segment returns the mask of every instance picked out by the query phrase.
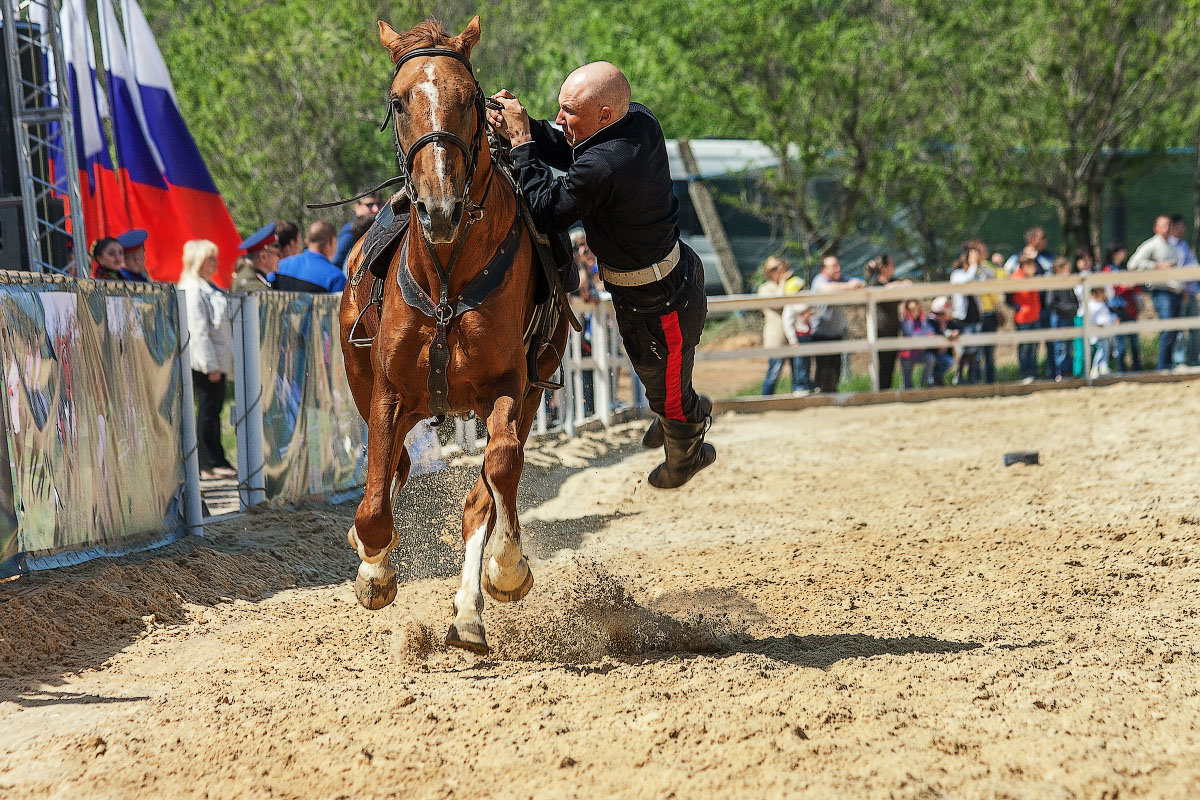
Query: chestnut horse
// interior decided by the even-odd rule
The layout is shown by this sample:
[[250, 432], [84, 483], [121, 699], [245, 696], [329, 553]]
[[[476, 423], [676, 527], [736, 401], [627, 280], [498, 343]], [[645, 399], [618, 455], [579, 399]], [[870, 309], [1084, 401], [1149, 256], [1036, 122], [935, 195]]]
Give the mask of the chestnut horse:
[[[523, 552], [515, 498], [524, 460], [523, 451], [543, 393], [532, 384], [523, 337], [535, 309], [535, 255], [530, 231], [523, 225], [515, 191], [494, 165], [488, 148], [483, 98], [468, 61], [480, 35], [478, 16], [455, 38], [431, 19], [400, 35], [381, 20], [378, 35], [396, 67], [389, 93], [399, 159], [414, 213], [404, 245], [390, 258], [379, 317], [362, 313], [371, 301], [371, 275], [363, 273], [363, 241], [356, 244], [348, 257], [348, 274], [356, 277], [343, 293], [340, 317], [346, 372], [357, 407], [369, 426], [365, 492], [347, 538], [361, 559], [356, 582], [357, 599], [365, 608], [380, 609], [395, 600], [397, 578], [388, 556], [398, 542], [393, 522], [393, 498], [404, 486], [411, 466], [404, 439], [417, 422], [436, 413], [473, 414], [486, 421], [488, 437], [481, 473], [465, 501], [462, 524], [465, 553], [461, 585], [454, 598], [455, 615], [446, 643], [482, 654], [489, 652], [481, 616], [484, 589], [497, 601], [519, 601], [534, 581]], [[447, 316], [461, 292], [515, 241], [516, 255], [502, 282], [474, 309], [459, 313], [443, 326], [444, 339], [437, 337], [437, 315]], [[568, 322], [560, 315], [550, 340], [536, 361], [539, 380], [553, 376], [566, 340]], [[426, 298], [442, 298], [431, 316], [409, 305], [398, 283], [405, 266]], [[448, 359], [435, 357], [434, 370], [443, 363], [448, 391], [431, 403], [431, 346], [448, 348]], [[358, 332], [375, 336], [369, 347], [356, 346], [350, 341], [361, 316]], [[494, 534], [495, 541], [486, 568], [484, 550]], [[449, 278], [442, 294], [442, 273]]]

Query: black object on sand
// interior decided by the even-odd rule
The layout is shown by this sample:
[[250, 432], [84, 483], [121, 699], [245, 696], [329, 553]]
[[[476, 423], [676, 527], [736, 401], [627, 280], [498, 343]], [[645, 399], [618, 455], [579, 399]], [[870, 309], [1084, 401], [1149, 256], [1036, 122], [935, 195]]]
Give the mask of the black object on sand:
[[1018, 463], [1036, 466], [1040, 464], [1039, 455], [1038, 451], [1016, 451], [1004, 454], [1004, 462], [1005, 466], [1010, 466]]

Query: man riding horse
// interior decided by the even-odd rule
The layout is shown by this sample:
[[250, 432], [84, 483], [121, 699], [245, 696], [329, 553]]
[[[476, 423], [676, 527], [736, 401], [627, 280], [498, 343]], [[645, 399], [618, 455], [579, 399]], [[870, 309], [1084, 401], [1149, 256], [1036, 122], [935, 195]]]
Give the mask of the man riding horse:
[[[558, 130], [549, 120], [531, 120], [519, 100], [506, 89], [493, 96], [504, 108], [487, 112], [490, 125], [511, 143], [511, 158], [536, 222], [543, 230], [563, 231], [581, 219], [591, 248], [600, 262], [600, 276], [613, 297], [618, 325], [630, 360], [645, 388], [650, 406], [657, 418], [643, 440], [649, 448], [665, 444], [665, 461], [650, 474], [648, 483], [659, 488], [677, 488], [716, 459], [715, 448], [704, 441], [711, 414], [711, 401], [695, 392], [691, 382], [694, 356], [707, 313], [702, 262], [680, 238], [677, 225], [678, 205], [671, 182], [664, 135], [657, 120], [646, 107], [632, 102], [629, 82], [619, 69], [607, 62], [593, 62], [570, 73], [559, 92]], [[550, 167], [566, 172], [555, 179]]]

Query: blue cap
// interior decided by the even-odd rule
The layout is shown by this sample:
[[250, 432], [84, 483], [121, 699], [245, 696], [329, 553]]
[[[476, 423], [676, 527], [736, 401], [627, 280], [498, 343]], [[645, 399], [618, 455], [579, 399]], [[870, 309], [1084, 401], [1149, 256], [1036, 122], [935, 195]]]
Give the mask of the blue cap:
[[127, 231], [115, 237], [125, 251], [132, 250], [143, 245], [148, 237], [147, 231], [143, 229], [139, 229], [135, 228]]
[[276, 237], [275, 232], [276, 224], [271, 222], [256, 231], [240, 243], [239, 247], [248, 254], [252, 253], [259, 250], [265, 246], [276, 242]]

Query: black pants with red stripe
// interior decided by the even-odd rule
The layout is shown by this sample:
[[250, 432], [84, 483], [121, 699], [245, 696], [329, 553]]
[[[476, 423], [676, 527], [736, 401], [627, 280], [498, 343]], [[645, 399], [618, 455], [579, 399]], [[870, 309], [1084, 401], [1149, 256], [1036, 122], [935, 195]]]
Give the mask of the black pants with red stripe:
[[664, 280], [640, 287], [607, 287], [613, 296], [618, 326], [626, 351], [639, 378], [644, 385], [648, 402], [653, 412], [669, 420], [699, 422], [702, 418], [692, 384], [695, 349], [699, 342], [707, 312], [703, 267], [699, 257], [682, 242], [680, 262]]

